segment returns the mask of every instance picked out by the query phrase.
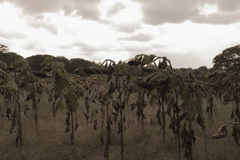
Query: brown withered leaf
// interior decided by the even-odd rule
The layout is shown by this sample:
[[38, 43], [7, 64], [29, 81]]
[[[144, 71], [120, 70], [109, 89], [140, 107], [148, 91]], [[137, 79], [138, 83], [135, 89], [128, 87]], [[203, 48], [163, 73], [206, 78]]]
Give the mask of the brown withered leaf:
[[94, 130], [98, 129], [97, 128], [97, 124], [98, 124], [97, 120], [98, 119], [94, 120]]
[[171, 121], [169, 127], [170, 130], [171, 128], [174, 134], [176, 133], [175, 123], [176, 125], [176, 118], [175, 117], [171, 117]]
[[66, 124], [69, 125], [70, 125], [70, 115], [69, 113], [66, 119]]
[[18, 146], [19, 142], [19, 136], [16, 136], [15, 142], [16, 148]]
[[196, 122], [204, 129], [205, 128], [204, 121], [204, 120], [201, 114], [199, 114], [198, 113]]
[[95, 70], [88, 68], [84, 68], [83, 71], [88, 74], [95, 74], [97, 72]]
[[78, 127], [78, 123], [75, 124], [75, 128], [74, 133]]
[[223, 138], [227, 136], [227, 131], [226, 126], [229, 124], [226, 124], [218, 128], [218, 132], [211, 135], [211, 138], [216, 139], [218, 139]]
[[35, 97], [34, 98], [34, 93], [31, 93], [27, 96], [26, 101], [29, 101], [31, 99], [32, 101]]
[[141, 69], [142, 71], [147, 73], [151, 73], [156, 70], [156, 69], [144, 67], [142, 65]]
[[184, 112], [179, 118], [179, 120], [178, 118], [179, 123], [187, 116], [187, 112]]
[[43, 72], [32, 70], [32, 73], [36, 76], [42, 78], [46, 78], [51, 77]]
[[231, 119], [235, 118], [234, 117], [234, 109], [232, 109]]
[[133, 111], [137, 105], [137, 103], [135, 102], [131, 104], [131, 111]]
[[7, 114], [8, 120], [11, 120], [12, 112], [11, 108], [8, 108], [7, 110]]
[[233, 129], [232, 136], [234, 137], [234, 141], [239, 145], [240, 145], [239, 142], [239, 138], [238, 131], [239, 133], [239, 128], [237, 124], [235, 124], [233, 125]]
[[138, 86], [142, 88], [144, 88], [150, 90], [155, 88], [151, 83], [139, 80], [135, 80], [135, 82], [137, 85]]
[[[120, 78], [122, 75], [123, 77], [123, 73], [119, 73]], [[117, 73], [113, 73], [114, 76], [117, 76]]]
[[12, 131], [16, 125], [16, 120], [14, 119], [11, 124], [10, 133], [11, 135]]
[[52, 94], [49, 94], [48, 102], [52, 102], [53, 100]]
[[100, 139], [100, 140], [102, 144], [103, 147], [104, 144], [104, 140], [101, 136]]
[[70, 126], [69, 124], [66, 128], [66, 129], [65, 133], [69, 132], [70, 128]]
[[235, 111], [236, 114], [239, 120], [240, 120], [240, 113], [238, 108], [236, 108]]
[[109, 89], [107, 94], [110, 95], [114, 92], [116, 88], [115, 87], [113, 82], [111, 81]]
[[128, 65], [133, 66], [137, 66], [141, 64], [141, 62], [133, 60], [132, 60], [128, 62]]
[[181, 111], [178, 105], [176, 104], [178, 103], [174, 103], [173, 106], [173, 113], [179, 113]]
[[171, 115], [171, 106], [169, 104], [167, 107], [167, 114], [170, 115]]

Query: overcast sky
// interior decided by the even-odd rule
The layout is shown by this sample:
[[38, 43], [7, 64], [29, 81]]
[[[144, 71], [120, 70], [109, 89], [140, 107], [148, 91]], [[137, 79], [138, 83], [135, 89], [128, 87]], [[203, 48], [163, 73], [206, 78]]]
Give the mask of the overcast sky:
[[212, 59], [224, 49], [240, 44], [240, 0], [7, 0], [0, 0], [0, 43], [8, 46], [11, 52], [15, 52], [26, 58], [32, 55], [41, 54], [47, 54], [57, 56], [63, 56], [69, 59], [74, 58], [81, 58], [91, 60], [98, 62], [107, 59], [111, 59], [117, 62], [120, 60], [126, 60], [138, 54], [154, 54], [158, 56], [166, 56], [172, 63], [173, 67], [188, 67], [197, 68], [201, 66], [212, 67]]

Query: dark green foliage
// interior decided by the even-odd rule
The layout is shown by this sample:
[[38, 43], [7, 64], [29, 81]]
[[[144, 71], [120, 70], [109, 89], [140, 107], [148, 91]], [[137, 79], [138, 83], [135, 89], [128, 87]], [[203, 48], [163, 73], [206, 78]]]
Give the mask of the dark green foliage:
[[[74, 58], [69, 60], [66, 58], [62, 56], [56, 57], [49, 55], [36, 55], [26, 58], [26, 59], [33, 70], [39, 71], [44, 67], [40, 64], [44, 61], [44, 59], [48, 57], [52, 57], [54, 61], [63, 62], [65, 66], [66, 71], [69, 73], [73, 73], [76, 68], [80, 67], [87, 68], [92, 66], [96, 66], [98, 65], [94, 62], [90, 62], [90, 61], [78, 58]], [[0, 60], [2, 60], [1, 57], [1, 53], [0, 56]], [[6, 62], [4, 58], [3, 60], [5, 62]], [[11, 63], [11, 60], [10, 61]]]
[[240, 54], [240, 45], [238, 45], [226, 49], [222, 51], [223, 52], [214, 57], [213, 62], [214, 65], [213, 68], [215, 70], [221, 69], [220, 70], [224, 69], [228, 71], [235, 71], [239, 72], [239, 68]]
[[18, 55], [18, 54], [13, 52], [5, 53], [4, 53], [0, 51], [0, 60], [6, 63], [7, 63], [8, 66], [10, 66], [10, 65], [13, 61], [13, 59], [18, 58], [24, 58], [22, 56]]
[[33, 71], [34, 70], [39, 71], [45, 66], [42, 66], [41, 63], [45, 61], [43, 60], [48, 57], [54, 57], [50, 55], [34, 55], [32, 56], [31, 56], [27, 58], [26, 59], [31, 67]]
[[7, 53], [9, 50], [8, 46], [0, 44], [0, 52], [3, 53]]
[[208, 66], [202, 66], [200, 67], [196, 70], [203, 71], [201, 72], [206, 73], [210, 71], [211, 70], [206, 67]]

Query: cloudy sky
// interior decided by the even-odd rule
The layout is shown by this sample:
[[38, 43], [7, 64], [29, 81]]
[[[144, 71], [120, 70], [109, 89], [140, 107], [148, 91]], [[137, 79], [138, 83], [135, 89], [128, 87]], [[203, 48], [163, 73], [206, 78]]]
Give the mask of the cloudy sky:
[[240, 0], [7, 0], [0, 0], [0, 43], [8, 46], [11, 52], [15, 52], [26, 58], [32, 55], [41, 54], [47, 54], [57, 56], [64, 56], [69, 59], [74, 58], [82, 58], [98, 62], [107, 59], [111, 59], [117, 62], [120, 60], [126, 60], [138, 54], [154, 54], [158, 56], [165, 56], [170, 59], [174, 67], [188, 67], [197, 68], [201, 66], [212, 67], [212, 59], [224, 49], [240, 44]]

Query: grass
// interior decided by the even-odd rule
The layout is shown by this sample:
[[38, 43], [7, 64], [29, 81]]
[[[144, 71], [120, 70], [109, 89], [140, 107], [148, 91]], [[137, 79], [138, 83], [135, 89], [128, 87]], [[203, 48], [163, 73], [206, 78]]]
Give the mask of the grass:
[[[65, 125], [66, 113], [66, 109], [58, 110], [56, 118], [56, 132], [54, 129], [54, 120], [52, 114], [52, 110], [51, 103], [47, 101], [48, 97], [45, 93], [40, 101], [39, 118], [39, 134], [37, 135], [35, 130], [34, 113], [31, 107], [28, 113], [29, 117], [23, 117], [23, 134], [24, 143], [22, 153], [20, 152], [19, 148], [14, 146], [14, 132], [11, 136], [9, 133], [11, 122], [4, 118], [3, 121], [3, 127], [0, 128], [0, 159], [9, 160], [78, 160], [100, 160], [104, 159], [103, 155], [105, 147], [101, 145], [100, 138], [100, 118], [98, 121], [97, 131], [93, 129], [93, 123], [89, 123], [87, 130], [85, 118], [82, 111], [86, 109], [82, 99], [79, 100], [80, 104], [78, 111], [77, 110], [79, 127], [75, 133], [75, 146], [70, 146], [70, 133], [65, 133], [66, 123]], [[130, 125], [124, 133], [124, 141], [125, 145], [124, 152], [124, 160], [151, 160], [162, 159], [160, 160], [178, 159], [177, 142], [174, 135], [171, 130], [168, 130], [169, 119], [167, 118], [166, 142], [164, 146], [162, 142], [162, 132], [159, 125], [157, 123], [156, 116], [152, 117], [152, 118], [156, 125], [150, 127], [151, 116], [148, 116], [144, 121], [145, 134], [143, 135], [141, 126], [138, 126], [136, 112], [136, 108], [132, 111], [130, 111]], [[218, 111], [218, 116], [214, 116], [214, 122], [213, 127], [208, 119], [206, 119], [206, 127], [208, 150], [208, 160], [237, 160], [240, 156], [240, 148], [234, 141], [231, 135], [232, 129], [229, 125], [228, 129], [228, 136], [222, 139], [216, 140], [211, 139], [210, 135], [215, 132], [218, 127], [230, 121], [231, 109], [234, 104], [222, 105], [220, 101], [215, 100]], [[196, 139], [196, 145], [193, 149], [193, 159], [198, 160], [206, 160], [206, 155], [204, 149], [204, 140], [203, 131], [199, 125], [195, 124], [194, 126]], [[113, 135], [111, 143], [109, 154], [111, 160], [120, 160], [120, 134], [118, 135], [113, 121], [112, 130]], [[156, 115], [158, 106], [152, 107], [148, 104], [144, 111], [144, 115]], [[126, 116], [126, 122], [128, 121], [127, 108], [125, 108], [124, 113]], [[206, 110], [206, 100], [203, 101], [204, 111]], [[99, 105], [99, 103], [93, 104], [95, 103], [90, 102], [90, 107], [94, 105]], [[3, 112], [5, 112], [5, 105], [1, 104]], [[181, 159], [183, 159], [184, 152], [182, 149], [181, 154]], [[2, 96], [0, 102], [3, 102]], [[31, 100], [28, 105], [31, 106]]]

